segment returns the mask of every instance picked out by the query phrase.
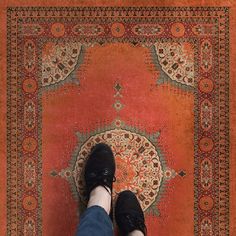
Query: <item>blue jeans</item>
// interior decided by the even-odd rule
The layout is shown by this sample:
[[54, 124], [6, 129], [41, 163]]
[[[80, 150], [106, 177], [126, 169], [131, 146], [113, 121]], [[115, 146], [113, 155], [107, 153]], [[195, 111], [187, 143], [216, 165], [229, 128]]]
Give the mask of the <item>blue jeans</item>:
[[81, 215], [79, 226], [77, 231], [76, 236], [112, 236], [114, 235], [113, 230], [113, 226], [109, 216], [103, 208], [99, 206], [93, 206], [86, 209], [86, 211]]

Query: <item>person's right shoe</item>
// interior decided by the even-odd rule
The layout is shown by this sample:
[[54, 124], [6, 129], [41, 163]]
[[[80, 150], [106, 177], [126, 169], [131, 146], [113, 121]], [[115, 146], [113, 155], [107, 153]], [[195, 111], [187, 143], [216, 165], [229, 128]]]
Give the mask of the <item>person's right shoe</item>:
[[139, 202], [134, 193], [128, 190], [122, 191], [124, 192], [119, 193], [116, 203], [115, 210], [115, 216], [116, 222], [120, 231], [123, 235], [127, 235], [131, 232], [135, 230], [139, 230], [142, 231], [145, 236], [146, 236], [147, 232], [147, 229], [145, 224], [145, 220], [144, 216], [143, 211], [139, 203]]

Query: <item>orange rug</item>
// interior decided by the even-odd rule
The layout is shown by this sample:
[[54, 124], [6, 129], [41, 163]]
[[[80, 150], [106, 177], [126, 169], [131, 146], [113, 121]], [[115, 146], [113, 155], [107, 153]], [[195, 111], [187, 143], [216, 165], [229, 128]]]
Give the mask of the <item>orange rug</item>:
[[83, 181], [81, 175], [86, 158], [92, 146], [100, 142], [108, 143], [112, 148], [115, 155], [117, 167], [114, 197], [122, 190], [129, 189], [135, 192], [144, 211], [149, 235], [182, 236], [198, 235], [205, 236], [220, 236], [235, 235], [235, 216], [233, 198], [235, 194], [235, 161], [233, 157], [235, 138], [233, 134], [235, 127], [235, 104], [232, 103], [235, 71], [235, 56], [231, 45], [234, 35], [235, 20], [233, 16], [234, 8], [230, 1], [222, 7], [218, 1], [212, 1], [209, 6], [182, 3], [175, 7], [171, 3], [164, 7], [151, 2], [149, 7], [131, 3], [126, 6], [103, 6], [96, 1], [89, 4], [73, 5], [65, 7], [61, 4], [42, 7], [38, 6], [30, 7], [23, 4], [5, 3], [1, 9], [3, 35], [6, 34], [1, 50], [1, 63], [3, 74], [1, 89], [2, 116], [1, 123], [1, 199], [0, 235], [74, 235], [82, 211], [85, 205]]

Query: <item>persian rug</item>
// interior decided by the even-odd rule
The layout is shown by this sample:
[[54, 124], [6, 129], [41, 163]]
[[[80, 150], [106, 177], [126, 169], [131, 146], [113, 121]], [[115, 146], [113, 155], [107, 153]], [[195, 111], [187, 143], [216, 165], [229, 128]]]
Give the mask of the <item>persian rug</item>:
[[79, 221], [79, 216], [87, 203], [84, 197], [83, 167], [92, 146], [103, 141], [111, 146], [115, 156], [117, 167], [113, 198], [122, 190], [129, 189], [135, 192], [144, 211], [149, 235], [218, 236], [234, 235], [230, 225], [230, 153], [229, 118], [230, 50], [229, 7], [90, 7], [8, 7], [6, 12], [7, 16], [7, 50], [6, 143], [7, 147], [6, 170], [6, 226], [4, 235], [74, 235]]

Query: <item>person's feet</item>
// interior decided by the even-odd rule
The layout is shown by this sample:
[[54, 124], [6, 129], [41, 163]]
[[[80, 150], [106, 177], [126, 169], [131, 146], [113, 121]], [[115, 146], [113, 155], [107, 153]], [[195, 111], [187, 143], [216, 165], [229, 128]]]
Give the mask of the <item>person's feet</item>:
[[110, 209], [111, 201], [112, 186], [115, 178], [115, 162], [113, 154], [111, 148], [107, 145], [103, 143], [99, 143], [93, 147], [85, 165], [84, 175], [86, 188], [87, 197], [89, 200], [88, 207], [95, 205], [101, 206], [109, 213]]
[[115, 216], [116, 222], [122, 234], [127, 235], [146, 235], [147, 233], [144, 216], [142, 209], [134, 193], [128, 190], [121, 192], [118, 196], [116, 203], [115, 210]]
[[[115, 163], [114, 156], [110, 147], [106, 144], [100, 143], [93, 147], [85, 165], [84, 175], [85, 179], [86, 189], [88, 199], [89, 199], [87, 208], [95, 205], [103, 207], [109, 215], [111, 208], [111, 203], [112, 189], [113, 183], [115, 179]], [[116, 202], [115, 211], [115, 215], [116, 221], [120, 231], [125, 235], [133, 236], [146, 235], [147, 230], [145, 224], [144, 214], [136, 196], [131, 191], [127, 190], [119, 194]]]

